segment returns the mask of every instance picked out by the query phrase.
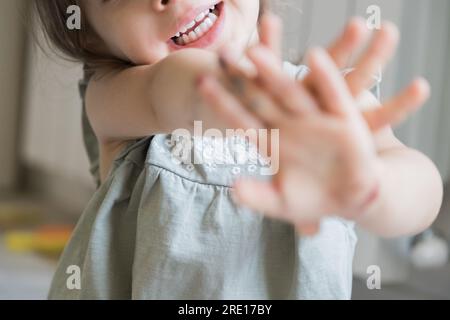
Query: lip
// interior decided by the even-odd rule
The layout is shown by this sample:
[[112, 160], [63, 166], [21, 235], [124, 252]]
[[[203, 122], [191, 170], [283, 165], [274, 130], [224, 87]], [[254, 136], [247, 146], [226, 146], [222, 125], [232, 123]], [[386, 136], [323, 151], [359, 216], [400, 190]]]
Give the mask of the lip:
[[219, 4], [219, 15], [217, 20], [212, 28], [205, 34], [200, 38], [195, 41], [190, 43], [187, 45], [178, 45], [171, 39], [168, 40], [168, 44], [171, 50], [178, 50], [190, 48], [205, 48], [209, 46], [215, 42], [218, 38], [223, 28], [224, 24], [226, 10], [225, 9], [225, 3], [222, 1], [217, 1], [216, 3], [196, 8], [186, 15], [186, 18], [183, 18], [177, 25], [177, 30], [179, 30], [186, 25], [195, 19], [199, 14], [212, 6]]

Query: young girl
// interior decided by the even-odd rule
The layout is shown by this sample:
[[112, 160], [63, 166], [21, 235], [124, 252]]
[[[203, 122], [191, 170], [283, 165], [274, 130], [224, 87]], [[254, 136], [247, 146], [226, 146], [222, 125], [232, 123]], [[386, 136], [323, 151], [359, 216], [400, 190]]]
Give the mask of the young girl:
[[[352, 72], [345, 77], [338, 71], [366, 38], [364, 22], [353, 20], [343, 34], [329, 50], [315, 49], [308, 55], [309, 68], [280, 62], [279, 53], [280, 25], [273, 16], [263, 15], [260, 0], [88, 0], [36, 0], [35, 5], [47, 36], [60, 51], [86, 64], [87, 76], [81, 87], [86, 104], [85, 141], [99, 187], [83, 214], [59, 264], [50, 293], [52, 299], [345, 299], [351, 296], [352, 260], [356, 239], [353, 227], [355, 221], [369, 230], [385, 236], [416, 233], [430, 225], [439, 210], [443, 187], [436, 169], [426, 157], [402, 145], [393, 135], [389, 127], [420, 106], [427, 99], [427, 84], [417, 79], [402, 93], [382, 106], [364, 88], [371, 88], [372, 75], [391, 58], [396, 42], [396, 30], [388, 23], [378, 32]], [[194, 123], [223, 133], [227, 129], [279, 129], [279, 141], [275, 131], [270, 131], [270, 153], [260, 153], [264, 139], [252, 137], [256, 145], [236, 135], [221, 139], [196, 135]], [[72, 4], [82, 8], [82, 30], [66, 30], [66, 10]], [[262, 179], [260, 169], [269, 166], [268, 158], [279, 162], [279, 169], [271, 179]], [[193, 139], [170, 134], [178, 129], [194, 133]], [[204, 156], [200, 164], [188, 162], [190, 152]], [[255, 177], [235, 184], [236, 178], [242, 175]], [[252, 159], [251, 163], [236, 161], [236, 155]], [[379, 106], [358, 111], [357, 107]]]

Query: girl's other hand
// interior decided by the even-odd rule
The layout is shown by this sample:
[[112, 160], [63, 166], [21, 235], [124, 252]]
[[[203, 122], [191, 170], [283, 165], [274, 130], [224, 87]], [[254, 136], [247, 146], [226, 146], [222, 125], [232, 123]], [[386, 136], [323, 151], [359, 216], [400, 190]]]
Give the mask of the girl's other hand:
[[[403, 92], [379, 108], [361, 113], [358, 109], [357, 98], [371, 82], [373, 71], [386, 64], [393, 54], [397, 42], [396, 29], [389, 24], [384, 24], [358, 62], [356, 70], [344, 79], [339, 70], [352, 53], [366, 39], [359, 20], [351, 21], [344, 33], [330, 48], [327, 53], [320, 49], [313, 49], [309, 55], [311, 73], [304, 81], [294, 82], [282, 72], [280, 55], [281, 23], [270, 14], [263, 18], [261, 25], [261, 44], [248, 50], [248, 56], [258, 71], [257, 77], [249, 78], [224, 57], [223, 64], [231, 79], [240, 85], [228, 90], [211, 77], [199, 87], [209, 105], [237, 128], [252, 128], [245, 119], [252, 118], [264, 127], [280, 129], [280, 171], [271, 183], [256, 181], [243, 180], [236, 183], [235, 194], [240, 203], [267, 215], [294, 223], [302, 233], [310, 234], [316, 232], [321, 218], [332, 213], [351, 219], [362, 212], [368, 201], [376, 197], [378, 181], [383, 169], [376, 152], [371, 132], [398, 122], [408, 115], [425, 101], [428, 95], [428, 85], [422, 80], [415, 81]], [[246, 114], [246, 118], [236, 117], [236, 110]]]

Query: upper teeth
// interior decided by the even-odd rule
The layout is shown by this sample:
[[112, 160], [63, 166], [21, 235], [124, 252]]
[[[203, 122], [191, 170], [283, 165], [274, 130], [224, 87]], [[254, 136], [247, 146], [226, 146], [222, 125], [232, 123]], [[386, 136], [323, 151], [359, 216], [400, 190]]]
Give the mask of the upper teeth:
[[[195, 41], [209, 31], [214, 24], [218, 18], [215, 14], [211, 11], [215, 9], [215, 6], [213, 6], [201, 13], [192, 21], [183, 27], [175, 36], [178, 43], [185, 44]], [[198, 25], [194, 30], [191, 30], [187, 35], [187, 31], [193, 28], [197, 23], [202, 22], [200, 21], [204, 21]]]

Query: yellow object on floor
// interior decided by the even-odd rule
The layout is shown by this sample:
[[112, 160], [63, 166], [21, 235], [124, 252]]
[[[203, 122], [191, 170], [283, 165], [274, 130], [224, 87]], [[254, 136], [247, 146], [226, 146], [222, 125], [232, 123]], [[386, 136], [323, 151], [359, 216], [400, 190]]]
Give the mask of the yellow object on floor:
[[33, 231], [11, 231], [6, 233], [5, 238], [5, 242], [7, 249], [13, 252], [29, 252], [31, 251], [47, 255], [54, 256], [60, 255], [69, 240], [73, 230], [73, 226], [46, 226]]

